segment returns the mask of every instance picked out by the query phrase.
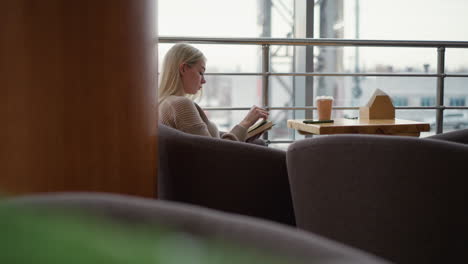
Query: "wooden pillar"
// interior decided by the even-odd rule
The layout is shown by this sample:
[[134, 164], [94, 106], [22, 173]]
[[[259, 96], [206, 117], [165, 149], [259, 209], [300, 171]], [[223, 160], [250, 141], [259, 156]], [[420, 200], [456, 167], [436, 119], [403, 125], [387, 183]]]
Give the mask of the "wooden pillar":
[[0, 192], [12, 195], [36, 192], [65, 191], [93, 191], [121, 193], [155, 198], [157, 177], [157, 47], [154, 41], [156, 35], [156, 0], [1, 0], [0, 8]]

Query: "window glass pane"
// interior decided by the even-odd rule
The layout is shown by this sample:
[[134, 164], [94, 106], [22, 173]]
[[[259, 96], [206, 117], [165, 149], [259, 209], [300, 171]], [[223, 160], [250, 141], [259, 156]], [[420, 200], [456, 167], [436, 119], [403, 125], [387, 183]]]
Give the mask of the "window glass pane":
[[234, 2], [229, 1], [209, 0], [199, 0], [195, 1], [189, 0], [158, 0], [158, 34], [165, 36], [192, 36], [215, 37], [255, 37], [259, 35], [259, 30], [257, 27], [257, 17], [258, 11], [256, 1], [246, 0], [238, 0]]
[[392, 99], [393, 105], [396, 106], [408, 106], [408, 97], [402, 96], [394, 96]]
[[292, 139], [292, 133], [293, 133], [292, 129], [288, 128], [287, 127], [287, 120], [292, 118], [290, 116], [292, 111], [276, 110], [271, 110], [270, 113], [270, 120], [272, 120], [275, 124], [275, 126], [269, 132], [269, 139], [274, 140], [288, 140]]
[[[403, 0], [385, 1], [363, 0], [329, 0], [325, 1], [316, 1], [314, 20], [314, 37], [322, 38], [366, 39], [389, 40], [423, 40], [468, 41], [468, 31], [463, 29], [468, 23], [468, 17], [466, 13], [468, 2], [461, 0], [415, 0], [411, 1]], [[398, 71], [403, 68], [414, 69], [417, 73], [427, 63], [430, 71], [434, 72], [437, 67], [435, 48], [425, 49], [393, 48], [393, 52], [388, 52], [390, 48], [361, 48], [358, 60], [361, 68], [374, 68], [380, 66], [391, 66]], [[467, 72], [468, 49], [452, 49], [447, 49], [446, 72]], [[344, 49], [343, 56], [343, 63], [345, 67], [349, 64], [353, 65], [356, 60], [355, 54]], [[324, 60], [330, 62], [330, 57]], [[384, 57], [385, 62], [381, 62]]]
[[206, 75], [206, 83], [202, 89], [203, 92], [199, 102], [200, 106], [205, 107], [250, 107], [254, 105], [262, 106], [262, 85], [261, 78], [256, 76], [229, 76], [223, 75], [219, 76], [215, 75]]
[[[355, 38], [356, 34], [356, 23], [359, 27], [359, 39], [381, 39], [404, 40], [447, 40], [466, 41], [468, 38], [468, 31], [460, 30], [460, 26], [468, 24], [468, 19], [466, 12], [468, 3], [463, 0], [414, 0], [410, 1], [404, 0], [383, 1], [367, 0], [329, 0], [323, 1], [328, 6], [326, 10], [318, 13], [323, 19], [318, 20], [323, 24], [326, 19], [331, 20], [326, 14], [332, 12], [337, 14], [335, 20], [331, 22], [338, 29], [338, 25], [342, 25], [343, 38]], [[356, 11], [356, 3], [359, 2], [359, 7]], [[336, 9], [334, 12], [327, 9]]]
[[[389, 47], [359, 47], [359, 56], [356, 61], [356, 48], [345, 47], [341, 48], [342, 52], [341, 61], [336, 62], [341, 64], [343, 69], [350, 72], [355, 72], [356, 67], [356, 63], [361, 72], [394, 73], [404, 72], [407, 73], [436, 73], [437, 69], [437, 48], [419, 48]], [[328, 47], [329, 50], [340, 49]], [[320, 47], [317, 51], [320, 57]]]
[[294, 62], [295, 46], [281, 45], [283, 46], [273, 45], [270, 48], [270, 72], [276, 72], [285, 73], [294, 71]]
[[164, 36], [218, 37], [272, 37], [281, 38], [292, 37], [294, 17], [294, 0], [269, 1], [251, 0], [238, 0], [234, 1], [220, 0], [158, 0], [158, 34]]
[[468, 100], [468, 78], [447, 77], [449, 78], [445, 78], [445, 90], [444, 101], [445, 105], [450, 106], [467, 106]]
[[446, 62], [445, 71], [448, 73], [455, 73], [468, 74], [468, 49], [459, 49], [449, 48], [447, 49], [446, 50], [446, 55], [445, 64]]
[[329, 72], [353, 73], [357, 72], [374, 73], [436, 73], [437, 69], [437, 48], [417, 48], [387, 47], [337, 47], [319, 46], [314, 49], [315, 56], [314, 67], [315, 71], [320, 72]]
[[436, 98], [433, 96], [423, 96], [421, 97], [421, 101], [420, 105], [423, 106], [435, 106], [436, 104]]
[[446, 132], [461, 129], [468, 128], [468, 110], [455, 110], [449, 109], [444, 111], [443, 131]]
[[[250, 0], [253, 2], [262, 3], [266, 3], [271, 2], [271, 36], [281, 38], [289, 38], [293, 37], [294, 31], [294, 0], [280, 0], [282, 1], [274, 0], [258, 0], [254, 1]], [[258, 19], [263, 18], [261, 14]], [[261, 13], [266, 14], [266, 12], [264, 11]], [[264, 6], [262, 10], [266, 10]]]
[[274, 107], [282, 107], [293, 106], [292, 95], [293, 97], [293, 78], [290, 76], [270, 76], [270, 105]]
[[406, 106], [421, 106], [421, 97], [436, 97], [436, 91], [437, 78], [433, 77], [359, 77], [359, 86], [362, 94], [358, 97], [354, 96], [353, 91], [356, 86], [356, 80], [352, 77], [320, 76], [315, 78], [314, 89], [314, 95], [330, 95], [335, 97], [334, 106], [362, 106], [366, 104], [376, 89], [380, 89], [389, 95], [392, 99], [396, 98]]
[[459, 96], [455, 97], [450, 97], [449, 99], [450, 101], [449, 106], [465, 106], [465, 100], [464, 96], [462, 97], [463, 96]]
[[[261, 47], [257, 45], [220, 45], [198, 44], [191, 44], [203, 53], [207, 59], [206, 66], [206, 73], [221, 72], [229, 73], [232, 72], [249, 72], [251, 73], [260, 71], [261, 63], [260, 64], [261, 56]], [[158, 49], [159, 61], [158, 59], [159, 69], [162, 69], [163, 59], [167, 52], [174, 44], [168, 44], [160, 43]]]

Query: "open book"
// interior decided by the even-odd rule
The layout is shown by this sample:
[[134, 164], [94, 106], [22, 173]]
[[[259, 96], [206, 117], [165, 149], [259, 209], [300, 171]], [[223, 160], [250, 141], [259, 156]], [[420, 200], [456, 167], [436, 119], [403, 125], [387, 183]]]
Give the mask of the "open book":
[[273, 125], [274, 125], [272, 121], [266, 120], [262, 120], [256, 123], [248, 129], [247, 134], [247, 138], [250, 138], [257, 135], [257, 134], [262, 133], [267, 130], [271, 129]]

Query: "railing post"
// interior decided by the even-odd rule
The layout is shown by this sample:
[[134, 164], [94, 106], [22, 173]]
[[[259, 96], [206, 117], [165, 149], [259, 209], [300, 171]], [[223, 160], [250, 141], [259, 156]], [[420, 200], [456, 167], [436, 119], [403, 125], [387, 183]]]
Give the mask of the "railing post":
[[444, 93], [445, 71], [445, 46], [444, 48], [443, 46], [438, 48], [437, 53], [438, 51], [437, 64], [437, 74], [439, 75], [437, 78], [437, 99], [436, 120], [436, 133], [439, 134], [443, 132], [443, 124], [444, 102]]
[[[270, 68], [270, 45], [266, 44], [265, 44], [263, 45], [262, 46], [262, 74], [263, 72], [262, 79], [262, 101], [263, 107], [267, 109], [268, 110], [270, 106], [269, 97], [269, 76]], [[268, 132], [265, 132], [262, 138], [268, 141]]]

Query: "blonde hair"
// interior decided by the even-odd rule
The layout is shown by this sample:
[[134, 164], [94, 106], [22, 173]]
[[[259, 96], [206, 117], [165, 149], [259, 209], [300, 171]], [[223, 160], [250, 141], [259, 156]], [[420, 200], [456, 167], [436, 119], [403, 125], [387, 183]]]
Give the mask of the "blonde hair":
[[160, 104], [164, 100], [169, 96], [174, 95], [184, 95], [192, 99], [197, 96], [190, 95], [186, 95], [183, 86], [182, 80], [179, 71], [179, 66], [184, 63], [191, 66], [203, 60], [206, 63], [206, 59], [202, 52], [190, 45], [183, 43], [178, 43], [169, 50], [165, 56], [163, 63], [163, 67], [161, 75], [160, 83], [158, 91], [158, 100]]

